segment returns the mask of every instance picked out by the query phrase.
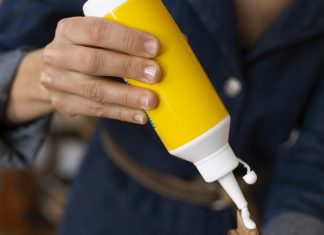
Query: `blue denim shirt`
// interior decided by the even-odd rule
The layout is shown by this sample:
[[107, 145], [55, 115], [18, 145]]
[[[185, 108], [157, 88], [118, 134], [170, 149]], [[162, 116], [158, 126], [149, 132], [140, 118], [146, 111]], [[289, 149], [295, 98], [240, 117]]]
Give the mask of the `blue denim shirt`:
[[[164, 2], [184, 33], [188, 36], [191, 45], [229, 111], [232, 117], [230, 142], [238, 156], [249, 162], [260, 176], [260, 183], [252, 193], [262, 213], [263, 223], [269, 225], [266, 229], [266, 234], [318, 234], [323, 229], [324, 207], [324, 94], [324, 2], [320, 0], [293, 0], [289, 6], [249, 50], [243, 52], [239, 45], [238, 33], [232, 1], [214, 0], [165, 0]], [[97, 130], [90, 142], [87, 155], [75, 182], [60, 234], [125, 234], [131, 232], [135, 234], [226, 234], [226, 229], [233, 225], [232, 217], [227, 210], [215, 212], [207, 209], [161, 197], [139, 185], [114, 166], [105, 155], [99, 140]], [[81, 8], [84, 1], [76, 0], [65, 1], [61, 0], [5, 0], [0, 9], [0, 53], [7, 53], [23, 46], [38, 48], [47, 44], [53, 36], [56, 24], [59, 19], [82, 14]], [[108, 129], [116, 141], [136, 160], [154, 169], [189, 180], [199, 173], [188, 163], [169, 156], [150, 125], [143, 127], [111, 120], [101, 120], [98, 129]], [[224, 88], [230, 78], [237, 78], [242, 86], [241, 92], [235, 97], [229, 96]], [[300, 221], [294, 224], [295, 231], [288, 226], [280, 231], [276, 230], [285, 218], [289, 221]], [[299, 134], [293, 143], [289, 142], [292, 133]], [[307, 224], [301, 221], [307, 215]], [[32, 158], [30, 154], [24, 157]]]

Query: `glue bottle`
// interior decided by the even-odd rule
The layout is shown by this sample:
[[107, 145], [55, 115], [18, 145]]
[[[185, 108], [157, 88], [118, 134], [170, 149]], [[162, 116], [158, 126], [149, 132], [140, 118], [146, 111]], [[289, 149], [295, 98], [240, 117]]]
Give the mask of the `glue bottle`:
[[160, 83], [152, 85], [125, 78], [129, 84], [150, 89], [158, 95], [160, 102], [157, 108], [148, 112], [151, 123], [170, 154], [188, 161], [194, 163], [200, 173], [206, 182], [213, 182], [218, 180], [222, 186], [240, 210], [245, 226], [253, 230], [256, 226], [249, 216], [248, 205], [232, 172], [238, 166], [240, 162], [244, 164], [248, 171], [243, 178], [247, 183], [255, 183], [257, 176], [244, 162], [237, 158], [228, 143], [230, 124], [230, 117], [227, 111], [191, 48], [161, 0], [88, 0], [83, 7], [85, 15], [90, 16], [102, 17], [122, 24], [148, 32], [154, 35], [160, 40], [161, 46], [160, 54], [155, 58], [163, 70], [163, 78]]

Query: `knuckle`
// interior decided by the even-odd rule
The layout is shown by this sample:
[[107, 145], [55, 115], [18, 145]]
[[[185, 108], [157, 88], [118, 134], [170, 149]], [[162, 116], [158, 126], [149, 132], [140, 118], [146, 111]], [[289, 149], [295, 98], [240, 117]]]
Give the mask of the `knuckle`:
[[121, 102], [123, 105], [130, 106], [131, 100], [130, 93], [128, 92], [121, 92], [120, 98], [121, 96]]
[[107, 24], [106, 21], [100, 19], [95, 21], [91, 24], [90, 23], [89, 31], [89, 35], [92, 42], [92, 43], [96, 44], [100, 44], [105, 38], [107, 28]]
[[101, 104], [100, 106], [95, 107], [93, 111], [93, 114], [97, 117], [104, 117], [104, 108]]
[[53, 80], [51, 77], [43, 73], [42, 73], [40, 77], [40, 80], [39, 80], [42, 85], [46, 87], [52, 84]]
[[62, 109], [63, 107], [62, 108], [62, 103], [59, 97], [55, 96], [52, 96], [51, 99], [51, 103], [54, 108], [58, 110]]
[[45, 64], [49, 64], [53, 63], [54, 57], [53, 59], [54, 49], [55, 46], [53, 42], [51, 43], [49, 43], [44, 49], [43, 56], [43, 60]]
[[44, 54], [45, 54], [51, 51], [53, 47], [53, 43], [54, 44], [52, 41], [51, 43], [47, 44], [44, 49]]
[[100, 53], [96, 50], [91, 51], [93, 52], [87, 53], [86, 57], [85, 55], [82, 63], [83, 71], [83, 72], [87, 74], [94, 74], [98, 72], [100, 68], [102, 63], [102, 59]]
[[87, 83], [86, 82], [85, 88], [85, 92], [88, 97], [93, 100], [97, 102], [102, 102], [104, 98], [104, 94], [103, 83], [102, 81], [91, 81]]
[[70, 24], [68, 19], [62, 19], [58, 22], [55, 35], [59, 37], [62, 36], [64, 36], [67, 31], [68, 31], [69, 25]]
[[119, 120], [124, 120], [123, 117], [124, 117], [123, 112], [121, 109], [116, 109], [115, 114], [115, 118]]
[[134, 58], [130, 57], [128, 57], [123, 65], [122, 69], [124, 74], [124, 76], [129, 77], [134, 77], [134, 72], [136, 71], [136, 67], [135, 65], [136, 63]]
[[126, 51], [135, 52], [138, 46], [139, 41], [135, 34], [130, 30], [127, 30], [124, 34], [122, 38], [122, 42], [123, 46], [124, 47]]
[[73, 117], [77, 115], [65, 106], [65, 103], [63, 99], [56, 95], [55, 95], [51, 97], [51, 103], [54, 108], [59, 112], [68, 117]]

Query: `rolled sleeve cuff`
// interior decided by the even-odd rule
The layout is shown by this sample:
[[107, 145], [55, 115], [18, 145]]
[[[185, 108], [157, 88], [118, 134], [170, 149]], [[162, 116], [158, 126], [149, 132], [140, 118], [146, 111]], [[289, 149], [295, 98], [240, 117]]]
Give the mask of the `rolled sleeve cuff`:
[[[0, 164], [8, 167], [19, 168], [25, 167], [31, 164], [47, 133], [48, 133], [50, 120], [50, 115], [26, 124], [13, 127], [7, 127], [0, 125]], [[26, 48], [22, 48], [7, 52], [0, 53], [0, 116], [4, 115], [9, 91], [13, 80], [20, 62], [22, 59], [30, 49]]]
[[302, 213], [294, 212], [288, 212], [277, 216], [268, 222], [264, 229], [262, 234], [267, 235], [319, 235], [324, 234], [324, 221], [316, 217]]

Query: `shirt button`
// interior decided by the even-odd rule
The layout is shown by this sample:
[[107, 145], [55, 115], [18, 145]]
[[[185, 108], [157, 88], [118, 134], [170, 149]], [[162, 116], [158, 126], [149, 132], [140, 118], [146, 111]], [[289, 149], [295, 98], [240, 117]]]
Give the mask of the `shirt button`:
[[224, 91], [226, 95], [232, 98], [233, 98], [239, 95], [242, 89], [242, 84], [238, 79], [234, 77], [229, 77], [224, 84]]

